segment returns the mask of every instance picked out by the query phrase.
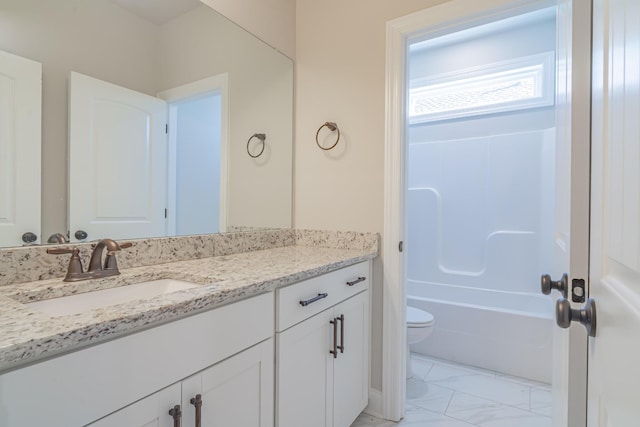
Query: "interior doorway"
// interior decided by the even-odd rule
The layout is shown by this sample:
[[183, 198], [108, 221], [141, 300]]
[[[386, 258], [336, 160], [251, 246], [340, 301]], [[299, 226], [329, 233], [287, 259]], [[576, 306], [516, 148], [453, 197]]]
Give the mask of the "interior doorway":
[[[539, 310], [526, 307], [527, 317], [541, 323], [516, 337], [517, 346], [531, 346], [531, 342], [552, 330], [553, 342], [547, 365], [553, 365], [553, 403], [562, 408], [552, 422], [548, 412], [543, 416], [549, 425], [584, 426], [586, 378], [586, 337], [582, 329], [557, 333], [551, 314], [554, 300], [539, 295], [539, 273], [569, 272], [570, 277], [586, 277], [588, 269], [588, 216], [588, 157], [573, 157], [574, 152], [589, 152], [589, 100], [590, 24], [589, 5], [566, 0], [552, 1], [526, 1], [490, 0], [481, 4], [467, 0], [455, 0], [388, 23], [387, 39], [387, 119], [385, 195], [383, 377], [382, 413], [389, 419], [398, 420], [404, 415], [407, 290], [413, 287], [406, 278], [428, 277], [430, 305], [434, 312], [443, 301], [449, 303], [467, 294], [467, 300], [455, 302], [461, 310], [442, 309], [434, 322], [450, 317], [458, 325], [447, 330], [486, 346], [448, 349], [450, 355], [473, 358], [465, 362], [483, 366], [479, 354], [503, 339], [500, 323], [515, 325], [512, 319], [503, 319], [503, 315], [522, 317], [522, 310], [511, 307], [512, 297], [523, 297], [521, 302], [539, 300]], [[458, 43], [465, 38], [475, 44], [484, 36], [476, 32], [489, 23], [512, 20], [514, 28], [523, 28], [521, 16], [532, 13], [544, 15], [546, 7], [557, 12], [557, 36], [552, 35], [555, 65], [544, 59], [545, 51], [533, 52], [517, 45], [511, 57], [495, 57], [509, 51], [508, 47], [476, 49], [447, 59], [434, 56], [425, 67], [429, 75], [413, 77], [409, 62], [412, 43], [442, 41]], [[512, 375], [522, 368], [509, 364], [520, 357], [508, 351], [527, 352], [507, 345], [495, 362]], [[461, 325], [475, 327], [477, 318], [489, 319], [489, 314], [500, 317], [476, 328], [491, 332], [484, 336], [475, 335], [476, 331], [454, 330]], [[404, 209], [413, 203], [431, 214], [409, 218]], [[417, 248], [422, 241], [423, 261], [411, 266], [411, 247]], [[552, 94], [531, 88], [546, 80], [551, 73]], [[410, 176], [411, 162], [420, 157], [427, 160], [414, 166], [423, 176]], [[423, 236], [421, 240], [407, 234], [412, 223]], [[549, 370], [531, 375], [537, 381], [550, 378]], [[534, 121], [529, 114], [544, 116], [545, 108], [550, 120]], [[525, 258], [533, 258], [533, 264], [522, 265]], [[482, 369], [497, 370], [497, 366], [485, 365]], [[458, 275], [456, 284], [446, 282]], [[587, 37], [572, 37], [580, 31]], [[467, 309], [481, 309], [472, 314]], [[516, 156], [509, 160], [508, 151]]]
[[226, 232], [227, 216], [227, 154], [228, 102], [227, 77], [225, 73], [162, 92], [158, 96], [168, 101], [168, 181], [167, 222], [168, 235], [184, 235]]

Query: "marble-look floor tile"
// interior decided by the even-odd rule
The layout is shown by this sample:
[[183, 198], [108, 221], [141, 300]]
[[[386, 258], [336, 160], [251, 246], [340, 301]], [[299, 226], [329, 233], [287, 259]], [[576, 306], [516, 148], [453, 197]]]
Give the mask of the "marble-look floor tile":
[[553, 407], [552, 394], [550, 389], [545, 390], [537, 388], [531, 388], [530, 407], [530, 411], [538, 414], [543, 415], [550, 417], [552, 416], [552, 409]]
[[412, 378], [422, 380], [427, 376], [434, 365], [434, 362], [420, 358], [416, 357], [412, 358], [411, 369], [413, 374]]
[[550, 386], [539, 382], [454, 363], [419, 355], [413, 355], [411, 360], [419, 373], [407, 381], [407, 401], [405, 418], [398, 423], [381, 420], [362, 414], [351, 427], [406, 427], [410, 426], [419, 427], [552, 427], [551, 415], [552, 403]]
[[367, 414], [362, 413], [355, 421], [350, 427], [389, 427], [396, 426], [397, 423], [390, 421], [380, 419]]
[[409, 398], [409, 384], [407, 384], [407, 403], [419, 407], [444, 415], [451, 400], [454, 395], [454, 391], [434, 384], [427, 384], [425, 391], [418, 396], [413, 398]]
[[[451, 389], [498, 402], [504, 404], [513, 406], [528, 405], [530, 398], [530, 387], [509, 381], [482, 374], [468, 375], [453, 376], [438, 380], [432, 380], [427, 376], [427, 382]], [[436, 369], [435, 365], [432, 372]]]
[[418, 407], [410, 405], [407, 405], [405, 416], [402, 421], [398, 425], [398, 427], [427, 427], [471, 427], [474, 425], [461, 420], [459, 420], [440, 414]]

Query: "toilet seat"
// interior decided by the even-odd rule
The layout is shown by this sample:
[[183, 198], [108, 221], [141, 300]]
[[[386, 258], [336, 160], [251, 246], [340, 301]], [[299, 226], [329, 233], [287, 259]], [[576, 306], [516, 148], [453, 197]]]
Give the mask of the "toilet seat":
[[407, 306], [407, 326], [411, 328], [418, 328], [431, 326], [434, 322], [434, 316], [427, 312], [413, 307]]

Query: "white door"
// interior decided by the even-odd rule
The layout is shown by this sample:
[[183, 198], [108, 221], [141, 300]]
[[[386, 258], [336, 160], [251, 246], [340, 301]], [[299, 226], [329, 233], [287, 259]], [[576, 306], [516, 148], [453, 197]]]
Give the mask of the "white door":
[[[573, 280], [588, 278], [589, 209], [590, 79], [590, 18], [591, 8], [590, 1], [559, 0], [558, 4], [557, 25], [558, 30], [557, 44], [556, 129], [557, 134], [555, 195], [554, 248], [554, 270], [551, 274], [557, 281], [564, 273], [568, 274], [568, 289]], [[554, 327], [553, 338], [553, 370], [552, 378], [553, 427], [582, 427], [586, 424], [587, 335], [583, 326], [574, 323], [568, 330]], [[584, 304], [571, 303], [577, 308]], [[566, 294], [570, 301], [572, 295]]]
[[337, 305], [333, 315], [339, 319], [339, 341], [340, 349], [337, 357], [334, 361], [333, 416], [333, 427], [350, 426], [360, 413], [368, 405], [369, 385], [368, 376], [370, 371], [367, 363], [369, 348], [369, 292], [363, 292]]
[[588, 427], [634, 427], [640, 425], [640, 264], [640, 19], [640, 3], [636, 0], [594, 0], [593, 73], [593, 98], [592, 197], [590, 295], [596, 303], [597, 321], [596, 337], [589, 342]]
[[174, 418], [169, 414], [169, 410], [180, 404], [181, 396], [181, 385], [178, 383], [161, 390], [93, 423], [88, 425], [92, 427], [170, 427], [174, 426]]
[[[41, 110], [42, 67], [40, 63], [5, 52], [0, 51], [0, 247], [21, 245], [25, 243], [40, 243], [41, 211]], [[27, 235], [23, 241], [24, 233], [32, 233], [36, 240], [30, 240]]]
[[332, 427], [333, 377], [333, 358], [329, 353], [332, 348], [333, 328], [330, 322], [334, 320], [333, 309], [328, 309], [278, 334], [277, 339], [277, 387], [276, 391], [277, 407], [277, 427]]
[[[183, 415], [182, 426], [264, 427], [273, 427], [274, 417], [274, 359], [273, 339], [269, 339], [213, 366], [183, 381], [182, 409]], [[200, 406], [200, 421], [197, 420], [197, 405]]]
[[69, 127], [69, 228], [71, 240], [85, 240], [76, 232], [85, 231], [88, 241], [107, 237], [115, 239], [162, 236], [166, 234], [167, 160], [167, 103], [157, 98], [77, 73], [73, 71], [70, 76]]

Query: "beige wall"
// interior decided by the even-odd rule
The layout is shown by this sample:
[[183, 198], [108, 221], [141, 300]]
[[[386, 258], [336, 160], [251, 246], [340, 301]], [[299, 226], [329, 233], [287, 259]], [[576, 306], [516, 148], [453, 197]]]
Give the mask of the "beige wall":
[[200, 0], [204, 3], [209, 5], [268, 44], [291, 58], [295, 58], [295, 39], [296, 35], [295, 18], [295, 0]]
[[[161, 27], [141, 19], [108, 0], [3, 0], [0, 13], [0, 49], [43, 63], [42, 164], [42, 241], [55, 232], [65, 233], [67, 229], [67, 181], [68, 75], [71, 70], [115, 84], [155, 96], [159, 91], [225, 71], [230, 72], [232, 154], [237, 160], [231, 165], [232, 205], [230, 214], [231, 224], [258, 227], [289, 227], [291, 223], [291, 198], [292, 80], [293, 68], [290, 60], [211, 10], [205, 5]], [[247, 137], [255, 132], [267, 133], [268, 145], [264, 156], [257, 160], [249, 160], [245, 150]], [[215, 19], [221, 24], [203, 33], [198, 24], [208, 25]], [[276, 92], [280, 101], [269, 101]]]
[[[441, 3], [447, 0], [405, 0], [401, 1], [341, 0], [296, 0], [296, 118], [294, 180], [294, 227], [375, 232], [383, 233], [385, 78], [386, 21]], [[372, 360], [372, 387], [381, 390], [381, 337], [382, 315], [381, 280], [382, 264], [379, 258], [374, 265]], [[333, 151], [324, 152], [317, 147], [314, 139], [316, 131], [325, 121], [336, 121], [344, 137]]]
[[[203, 5], [161, 26], [159, 43], [162, 47], [160, 87], [164, 90], [226, 72], [228, 76], [230, 105], [228, 181], [228, 226], [290, 228], [292, 219], [292, 187], [291, 183], [292, 165], [293, 63], [289, 58], [275, 51], [221, 15], [211, 10], [209, 6]], [[259, 158], [253, 159], [246, 152], [247, 139], [255, 133], [265, 133], [267, 137], [265, 151]]]
[[[3, 1], [0, 16], [0, 49], [43, 63], [42, 160], [42, 220], [43, 242], [51, 234], [56, 232], [65, 233], [67, 228], [67, 117], [68, 75], [71, 70], [153, 95], [156, 82], [148, 76], [156, 75], [153, 71], [157, 66], [156, 55], [147, 55], [157, 50], [156, 31], [155, 26], [126, 12], [108, 0], [93, 0], [89, 2], [80, 2], [73, 0], [44, 1], [40, 0]], [[38, 167], [32, 164], [23, 167]]]

